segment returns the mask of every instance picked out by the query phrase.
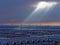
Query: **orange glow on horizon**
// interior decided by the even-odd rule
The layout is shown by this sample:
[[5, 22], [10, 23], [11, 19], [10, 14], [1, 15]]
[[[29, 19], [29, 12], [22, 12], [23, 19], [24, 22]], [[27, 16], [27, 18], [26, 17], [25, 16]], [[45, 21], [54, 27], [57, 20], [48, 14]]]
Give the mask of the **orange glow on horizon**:
[[37, 25], [40, 26], [38, 25], [45, 26], [60, 26], [60, 22], [34, 22], [36, 23], [32, 22], [27, 23], [15, 22], [13, 23], [9, 22], [11, 23], [7, 22], [9, 23], [4, 23], [0, 24], [1, 25], [12, 25], [13, 26], [18, 25], [16, 26], [21, 25]]

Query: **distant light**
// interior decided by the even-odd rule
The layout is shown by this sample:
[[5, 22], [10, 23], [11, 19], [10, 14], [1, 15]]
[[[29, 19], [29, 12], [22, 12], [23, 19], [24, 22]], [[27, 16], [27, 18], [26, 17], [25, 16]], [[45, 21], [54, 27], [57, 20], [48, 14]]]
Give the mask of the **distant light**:
[[36, 11], [40, 9], [48, 8], [52, 7], [52, 6], [57, 4], [57, 2], [47, 2], [43, 1], [45, 2], [39, 2], [36, 6], [35, 12]]
[[[42, 15], [41, 19], [44, 15], [45, 14], [50, 10], [53, 9], [51, 8], [55, 6], [59, 3], [55, 2], [51, 2], [41, 1], [42, 2], [38, 2], [35, 6], [34, 4], [33, 7], [36, 7], [34, 11], [23, 21], [26, 22], [35, 17], [36, 17], [37, 13], [39, 12], [40, 15]], [[40, 13], [44, 12], [43, 13], [43, 14]]]

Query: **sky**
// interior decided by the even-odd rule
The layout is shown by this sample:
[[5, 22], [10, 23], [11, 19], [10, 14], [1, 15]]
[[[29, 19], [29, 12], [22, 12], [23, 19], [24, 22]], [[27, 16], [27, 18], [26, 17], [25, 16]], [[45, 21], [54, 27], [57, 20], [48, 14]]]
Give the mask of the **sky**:
[[[60, 22], [60, 4], [57, 4], [52, 10], [50, 10], [47, 13], [42, 16], [42, 13], [38, 13], [38, 14], [36, 13], [36, 14], [34, 14], [35, 16], [33, 16], [31, 18], [29, 18], [30, 15], [34, 11], [35, 7], [32, 7], [32, 5], [40, 1], [52, 1], [53, 3], [54, 1], [58, 3], [60, 3], [60, 1], [59, 0], [0, 0], [0, 22], [3, 22], [3, 21], [6, 22], [6, 21], [15, 21], [15, 22]], [[24, 20], [28, 19], [27, 21]], [[28, 18], [29, 18], [29, 19]]]

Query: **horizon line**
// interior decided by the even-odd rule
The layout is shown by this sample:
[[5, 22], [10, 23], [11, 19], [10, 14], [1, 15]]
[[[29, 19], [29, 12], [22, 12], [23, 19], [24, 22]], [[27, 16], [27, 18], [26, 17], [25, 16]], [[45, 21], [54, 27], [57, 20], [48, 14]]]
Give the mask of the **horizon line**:
[[0, 23], [0, 25], [13, 25], [11, 26], [20, 25], [36, 25], [47, 26], [60, 26], [60, 22], [31, 22], [27, 23], [29, 22], [25, 23], [17, 22], [10, 23], [12, 22], [8, 22], [6, 23]]

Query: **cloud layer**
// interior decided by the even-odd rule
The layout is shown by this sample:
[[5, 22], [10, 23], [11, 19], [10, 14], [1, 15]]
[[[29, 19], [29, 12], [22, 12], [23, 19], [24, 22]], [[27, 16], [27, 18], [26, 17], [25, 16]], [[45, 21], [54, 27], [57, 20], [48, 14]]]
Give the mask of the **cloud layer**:
[[[14, 21], [23, 22], [32, 12], [35, 8], [34, 8], [28, 6], [32, 5], [37, 2], [42, 1], [55, 1], [59, 3], [60, 1], [60, 0], [0, 0], [0, 21], [12, 21], [13, 20]], [[47, 16], [44, 17], [41, 21], [42, 22], [56, 21], [56, 22], [60, 21], [60, 5], [57, 5], [52, 11], [46, 14]], [[32, 20], [28, 21], [31, 22], [40, 22], [40, 20], [37, 19], [40, 19], [40, 16], [38, 16]], [[39, 15], [39, 14], [38, 13], [38, 15]], [[48, 15], [49, 15], [50, 16], [48, 16]]]

